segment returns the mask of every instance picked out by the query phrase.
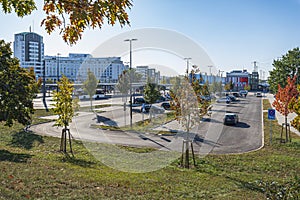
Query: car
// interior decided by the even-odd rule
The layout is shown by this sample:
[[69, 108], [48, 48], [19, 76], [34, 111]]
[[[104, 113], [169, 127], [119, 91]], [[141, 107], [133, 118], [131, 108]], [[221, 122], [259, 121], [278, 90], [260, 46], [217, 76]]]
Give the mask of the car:
[[165, 112], [165, 109], [156, 105], [147, 104], [143, 104], [141, 110], [142, 113], [150, 113], [148, 112], [156, 114], [161, 114]]
[[240, 93], [236, 92], [233, 92], [232, 95], [236, 97], [240, 97], [241, 96]]
[[239, 100], [234, 96], [232, 95], [228, 95], [228, 96], [232, 102], [235, 102]]
[[231, 103], [231, 99], [227, 96], [227, 97], [220, 98], [215, 101], [218, 103], [227, 103], [227, 104]]
[[171, 106], [169, 102], [165, 102], [161, 104], [161, 108], [162, 107], [166, 110], [170, 110], [171, 108]]
[[257, 92], [256, 95], [256, 97], [262, 97], [262, 93], [261, 92]]
[[141, 104], [146, 103], [144, 98], [140, 97], [141, 98], [135, 98], [134, 100], [134, 104]]
[[235, 113], [226, 113], [224, 117], [223, 123], [225, 124], [223, 125], [230, 125], [228, 124], [234, 125], [238, 124], [239, 120], [238, 115]]
[[241, 96], [242, 96], [246, 97], [248, 93], [248, 91], [246, 90], [241, 90], [239, 91], [240, 95]]
[[156, 101], [156, 103], [160, 103], [161, 102], [166, 101], [166, 98], [162, 96], [160, 96]]
[[210, 95], [202, 95], [200, 98], [205, 101], [211, 101], [211, 99], [212, 99]]

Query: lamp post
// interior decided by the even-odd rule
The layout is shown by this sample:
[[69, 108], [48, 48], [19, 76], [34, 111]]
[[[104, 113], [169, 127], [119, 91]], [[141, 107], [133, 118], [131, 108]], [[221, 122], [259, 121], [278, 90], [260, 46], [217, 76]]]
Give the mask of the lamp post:
[[59, 75], [60, 77], [59, 72], [59, 59], [60, 53], [57, 53], [57, 82], [56, 80], [57, 88], [57, 93], [59, 89], [58, 89]]
[[131, 43], [130, 44], [130, 60], [129, 75], [130, 79], [129, 77], [130, 81], [130, 126], [132, 129], [132, 71], [131, 73], [132, 67], [132, 41], [137, 41], [137, 39], [126, 39], [123, 41]]
[[187, 58], [185, 58], [183, 59], [187, 61], [187, 68], [186, 72], [188, 80], [189, 80], [189, 60], [193, 59], [189, 57]]

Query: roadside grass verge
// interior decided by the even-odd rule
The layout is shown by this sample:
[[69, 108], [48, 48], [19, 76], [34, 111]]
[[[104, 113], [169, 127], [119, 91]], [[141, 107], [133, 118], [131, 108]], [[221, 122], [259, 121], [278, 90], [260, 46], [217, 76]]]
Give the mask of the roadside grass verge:
[[[191, 169], [183, 169], [178, 167], [179, 159], [168, 166], [157, 171], [146, 173], [131, 173], [121, 172], [106, 166], [98, 160], [94, 158], [80, 141], [73, 141], [73, 148], [76, 157], [67, 156], [59, 152], [60, 138], [55, 138], [35, 135], [34, 133], [23, 133], [23, 127], [17, 124], [12, 127], [4, 127], [2, 122], [0, 126], [0, 199], [224, 199], [229, 200], [252, 199], [265, 199], [270, 192], [270, 186], [273, 182], [277, 188], [276, 192], [282, 188], [289, 188], [290, 184], [297, 183], [295, 176], [300, 174], [300, 138], [294, 134], [292, 143], [281, 144], [276, 138], [280, 137], [280, 126], [272, 120], [274, 142], [270, 146], [268, 135], [269, 122], [266, 113], [264, 114], [265, 146], [260, 150], [250, 153], [234, 155], [209, 155], [203, 158], [196, 158], [197, 166]], [[124, 146], [126, 150], [144, 154], [154, 150], [150, 148], [137, 148]], [[21, 139], [14, 138], [19, 134], [23, 134]]]

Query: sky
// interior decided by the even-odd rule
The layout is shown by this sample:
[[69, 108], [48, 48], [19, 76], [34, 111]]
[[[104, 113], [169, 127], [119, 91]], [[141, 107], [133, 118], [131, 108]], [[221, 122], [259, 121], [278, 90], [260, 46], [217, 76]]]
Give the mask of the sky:
[[[48, 35], [40, 24], [44, 16], [42, 9], [42, 1], [38, 1], [38, 10], [23, 18], [19, 18], [14, 14], [0, 14], [1, 29], [0, 38], [12, 43], [16, 33], [29, 31], [29, 26], [37, 33], [43, 36], [45, 47], [45, 55], [56, 55], [60, 53], [64, 57], [71, 53], [92, 53], [104, 43], [123, 34], [131, 32], [142, 29], [153, 28], [165, 30], [175, 33], [181, 43], [174, 39], [174, 44], [181, 46], [187, 46], [184, 39], [188, 38], [190, 43], [195, 43], [206, 53], [215, 69], [214, 73], [219, 70], [226, 71], [246, 69], [251, 72], [253, 71], [253, 62], [257, 60], [258, 71], [268, 77], [268, 71], [272, 69], [272, 62], [300, 44], [300, 0], [134, 0], [132, 9], [128, 11], [131, 26], [122, 28], [117, 24], [113, 27], [106, 25], [101, 29], [87, 29], [84, 33], [83, 37], [76, 45], [70, 46], [64, 43], [58, 31]], [[133, 48], [133, 65], [161, 65], [171, 67], [176, 62], [180, 67], [173, 69], [179, 73], [183, 73], [187, 63], [182, 57], [191, 57], [190, 65], [198, 65], [203, 72], [209, 69], [207, 62], [202, 63], [193, 57], [194, 47], [184, 55], [170, 54], [173, 49], [169, 51], [159, 51], [159, 46], [155, 49], [142, 50], [141, 45], [147, 37], [142, 37], [132, 44], [140, 47], [140, 51]], [[128, 51], [122, 54], [122, 61], [129, 61]], [[129, 48], [129, 44], [121, 41], [120, 46]]]

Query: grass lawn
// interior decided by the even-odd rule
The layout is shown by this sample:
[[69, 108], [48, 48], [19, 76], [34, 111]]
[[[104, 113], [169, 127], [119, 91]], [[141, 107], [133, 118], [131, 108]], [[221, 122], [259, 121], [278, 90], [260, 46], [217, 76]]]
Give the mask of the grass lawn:
[[[73, 150], [76, 157], [69, 157], [59, 152], [60, 139], [36, 135], [32, 133], [25, 133], [22, 126], [16, 125], [10, 128], [0, 125], [0, 199], [226, 199], [230, 200], [251, 199], [265, 199], [269, 188], [288, 188], [295, 187], [299, 198], [299, 182], [296, 182], [295, 176], [300, 174], [300, 138], [292, 133], [292, 142], [283, 144], [279, 142], [281, 128], [276, 121], [267, 121], [267, 113], [264, 114], [265, 147], [257, 151], [245, 154], [235, 155], [210, 155], [203, 158], [196, 158], [197, 166], [191, 169], [183, 169], [178, 167], [179, 160], [175, 160], [172, 164], [157, 171], [146, 173], [131, 173], [121, 172], [106, 166], [92, 156], [82, 143], [74, 140]], [[149, 148], [141, 148], [123, 147], [130, 151], [145, 153], [154, 150]], [[269, 123], [272, 123], [273, 135], [273, 144], [269, 145]], [[39, 110], [35, 117], [46, 114]], [[268, 109], [269, 103], [264, 101], [264, 109]], [[37, 124], [41, 121], [33, 121]]]

